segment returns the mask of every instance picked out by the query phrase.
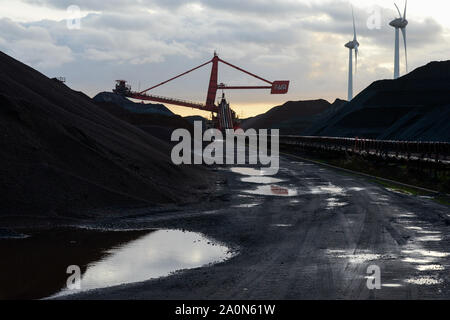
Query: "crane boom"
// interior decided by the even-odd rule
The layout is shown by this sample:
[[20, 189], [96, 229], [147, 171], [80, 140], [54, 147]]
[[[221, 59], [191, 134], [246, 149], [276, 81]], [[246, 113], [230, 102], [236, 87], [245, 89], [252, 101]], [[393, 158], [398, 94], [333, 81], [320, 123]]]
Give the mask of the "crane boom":
[[207, 62], [201, 65], [183, 73], [170, 79], [163, 82], [152, 87], [141, 92], [139, 93], [143, 94], [149, 91], [165, 84], [179, 78], [192, 72], [203, 67], [204, 66], [212, 62], [210, 61]]
[[247, 74], [260, 80], [264, 82], [268, 83], [272, 85], [274, 83], [272, 82], [267, 80], [256, 75], [245, 70], [234, 65], [223, 60], [219, 58], [219, 61], [237, 70]]
[[[217, 94], [217, 90], [239, 90], [270, 89], [272, 94], [284, 94], [288, 93], [290, 81], [276, 81], [272, 82], [243, 69], [219, 58], [215, 52], [214, 57], [209, 61], [167, 80], [140, 92], [133, 92], [127, 84], [125, 80], [117, 80], [116, 88], [112, 92], [134, 99], [158, 102], [180, 106], [188, 107], [219, 114], [219, 108], [215, 103]], [[154, 95], [149, 94], [148, 92], [172, 81], [184, 76], [205, 66], [211, 63], [212, 67], [210, 78], [206, 100], [206, 103], [204, 104]], [[218, 84], [218, 66], [220, 62], [248, 75], [249, 75], [270, 85], [260, 86], [228, 86], [224, 84]]]

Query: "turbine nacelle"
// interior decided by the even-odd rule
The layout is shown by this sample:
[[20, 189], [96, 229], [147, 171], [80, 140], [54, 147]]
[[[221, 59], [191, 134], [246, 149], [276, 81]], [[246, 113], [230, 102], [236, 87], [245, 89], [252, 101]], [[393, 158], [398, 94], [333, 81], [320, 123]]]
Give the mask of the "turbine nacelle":
[[401, 18], [397, 18], [389, 23], [389, 25], [395, 28], [403, 29], [407, 27], [408, 23], [408, 20]]
[[357, 40], [352, 40], [354, 41], [351, 41], [346, 44], [345, 43], [345, 47], [350, 48], [348, 49], [353, 49], [358, 48], [360, 44], [359, 43]]

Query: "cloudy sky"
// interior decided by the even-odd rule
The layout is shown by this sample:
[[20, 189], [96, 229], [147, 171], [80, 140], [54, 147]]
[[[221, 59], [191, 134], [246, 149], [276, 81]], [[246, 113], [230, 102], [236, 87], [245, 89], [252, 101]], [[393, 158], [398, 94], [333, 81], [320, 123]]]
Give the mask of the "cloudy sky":
[[[332, 101], [336, 98], [346, 98], [347, 87], [348, 51], [343, 45], [353, 38], [351, 7], [353, 3], [361, 48], [355, 87], [358, 92], [377, 79], [393, 78], [393, 61], [394, 29], [388, 26], [389, 21], [398, 16], [392, 0], [361, 1], [335, 0], [113, 0], [106, 1], [77, 0], [0, 0], [0, 50], [32, 66], [49, 77], [65, 76], [69, 86], [92, 96], [99, 92], [112, 90], [115, 79], [127, 79], [134, 89], [144, 89], [209, 60], [215, 49], [222, 58], [270, 80], [291, 80], [290, 94], [283, 96], [272, 96], [266, 91], [230, 91], [227, 95], [234, 109], [243, 117], [255, 115], [286, 101], [322, 98]], [[432, 60], [449, 60], [450, 36], [449, 2], [441, 0], [410, 0], [408, 7], [408, 51], [410, 71]], [[201, 102], [205, 101], [210, 69], [206, 67], [182, 79], [155, 90], [156, 94]], [[220, 68], [219, 81], [231, 85], [259, 85], [258, 81], [224, 66]], [[80, 7], [80, 29], [74, 28], [74, 21], [66, 19], [73, 16], [73, 5]], [[176, 106], [173, 110], [184, 115], [200, 112]], [[402, 52], [402, 74], [406, 69]], [[398, 4], [403, 11], [404, 0], [398, 0]]]

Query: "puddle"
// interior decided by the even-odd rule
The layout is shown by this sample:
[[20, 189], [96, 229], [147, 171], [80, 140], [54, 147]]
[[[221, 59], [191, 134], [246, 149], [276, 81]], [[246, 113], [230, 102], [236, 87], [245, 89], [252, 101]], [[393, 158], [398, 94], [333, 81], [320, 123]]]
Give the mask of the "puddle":
[[[176, 271], [195, 268], [210, 264], [224, 261], [232, 256], [227, 247], [216, 245], [200, 234], [175, 230], [161, 230], [153, 232], [127, 244], [106, 251], [106, 257], [96, 262], [89, 264], [82, 277], [81, 284], [82, 291], [144, 281], [167, 276]], [[70, 294], [74, 292], [65, 290], [59, 294]]]
[[237, 167], [229, 169], [234, 173], [235, 173], [248, 176], [264, 176], [269, 174], [269, 170], [267, 169], [262, 168], [260, 169], [251, 168], [241, 167]]
[[328, 254], [334, 255], [339, 254], [344, 254], [348, 251], [342, 250], [332, 249], [328, 249], [326, 250]]
[[233, 206], [233, 208], [252, 208], [260, 205], [260, 203], [252, 203], [248, 204], [244, 204], [238, 205]]
[[414, 239], [421, 242], [437, 242], [442, 241], [442, 237], [437, 235], [432, 235], [434, 236], [425, 236]]
[[327, 209], [329, 210], [335, 208], [347, 206], [349, 203], [344, 202], [340, 202], [340, 200], [336, 198], [330, 198], [328, 199], [327, 200]]
[[327, 250], [328, 254], [334, 255], [335, 257], [340, 258], [348, 259], [349, 263], [359, 264], [371, 261], [374, 261], [382, 259], [384, 260], [388, 259], [392, 259], [395, 258], [394, 256], [377, 254], [371, 253], [370, 252], [366, 253], [361, 253], [353, 254], [349, 252], [347, 252], [343, 250]]
[[386, 190], [391, 192], [394, 193], [398, 194], [403, 195], [413, 196], [414, 194], [405, 190], [394, 189], [390, 188], [385, 188]]
[[295, 164], [305, 166], [312, 166], [316, 165], [311, 163], [299, 162], [294, 161], [292, 162], [291, 163], [291, 164]]
[[405, 250], [401, 252], [407, 254], [419, 255], [423, 256], [430, 257], [442, 258], [450, 256], [450, 253], [445, 252], [433, 251], [421, 249], [417, 249], [413, 250]]
[[360, 192], [366, 190], [365, 188], [353, 187], [348, 189], [350, 191]]
[[342, 195], [346, 193], [345, 192], [343, 188], [336, 186], [330, 183], [328, 185], [324, 186], [317, 186], [310, 188], [310, 192], [313, 194], [338, 194]]
[[398, 218], [416, 218], [417, 216], [415, 214], [411, 213], [402, 213], [395, 216]]
[[441, 232], [437, 231], [433, 231], [421, 230], [423, 231], [419, 231], [418, 233], [423, 234], [434, 235], [438, 235], [442, 234]]
[[405, 225], [411, 225], [414, 221], [415, 219], [411, 217], [396, 217], [394, 218], [397, 223]]
[[175, 230], [116, 232], [104, 232], [81, 229], [59, 229], [33, 234], [32, 238], [23, 240], [8, 240], [0, 241], [0, 250], [3, 260], [0, 266], [0, 299], [37, 299], [51, 296], [75, 293], [64, 288], [69, 275], [65, 272], [69, 266], [76, 265], [80, 267], [82, 274], [81, 286], [82, 291], [128, 283], [133, 283], [166, 276], [180, 270], [200, 267], [229, 259], [233, 255], [227, 247], [214, 243], [200, 234]]
[[429, 200], [434, 200], [434, 197], [430, 196], [419, 196], [419, 198]]
[[411, 226], [407, 226], [409, 227], [405, 227], [405, 229], [417, 231], [420, 231], [424, 229], [420, 227]]
[[279, 186], [273, 185], [263, 185], [254, 190], [248, 190], [244, 191], [244, 192], [256, 195], [271, 196], [290, 197], [297, 196], [298, 194], [297, 190], [292, 188], [287, 188]]
[[391, 288], [398, 288], [403, 286], [400, 284], [390, 283], [386, 283], [388, 284], [382, 284], [382, 287]]
[[436, 285], [441, 284], [443, 283], [443, 279], [437, 278], [438, 277], [426, 276], [419, 276], [421, 277], [412, 278], [405, 280], [406, 283], [420, 285]]
[[405, 219], [412, 219], [417, 217], [413, 215], [404, 214], [400, 214], [395, 216], [397, 219], [401, 218], [399, 219], [403, 219], [403, 221], [408, 221]]
[[[441, 271], [445, 270], [445, 267], [439, 263], [441, 259], [449, 257], [450, 253], [446, 252], [437, 251], [420, 248], [412, 248], [414, 249], [403, 250], [402, 253], [409, 256], [401, 261], [416, 265], [415, 269], [422, 272], [431, 271]], [[417, 280], [420, 282], [423, 280]], [[423, 284], [421, 283], [415, 283], [417, 284]], [[416, 282], [409, 282], [414, 283]], [[410, 280], [411, 281], [415, 280]]]
[[415, 264], [426, 264], [431, 263], [435, 261], [435, 259], [431, 258], [425, 259], [427, 258], [414, 258], [410, 257], [408, 258], [402, 259], [403, 263], [404, 262]]
[[244, 182], [248, 183], [265, 184], [275, 184], [283, 182], [284, 180], [279, 179], [270, 177], [262, 176], [253, 176], [249, 177], [241, 178], [241, 181]]
[[417, 266], [416, 269], [420, 271], [441, 271], [445, 270], [445, 267], [441, 265], [420, 265], [422, 266]]
[[389, 204], [385, 202], [381, 202], [373, 201], [375, 202], [370, 202], [371, 205], [384, 206], [388, 206]]
[[350, 263], [353, 263], [358, 264], [367, 262], [372, 261], [378, 260], [382, 258], [382, 256], [378, 254], [356, 254], [352, 255], [343, 255], [338, 257], [341, 258], [348, 258]]
[[24, 234], [15, 232], [16, 231], [4, 229], [0, 229], [0, 240], [3, 239], [24, 239], [29, 238], [29, 235]]

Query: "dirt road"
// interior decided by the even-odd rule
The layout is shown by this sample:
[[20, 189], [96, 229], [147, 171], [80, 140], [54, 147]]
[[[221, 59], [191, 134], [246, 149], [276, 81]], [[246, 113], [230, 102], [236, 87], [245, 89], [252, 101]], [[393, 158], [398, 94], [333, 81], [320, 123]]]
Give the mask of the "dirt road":
[[[450, 299], [450, 207], [437, 204], [430, 199], [400, 194], [386, 189], [362, 178], [292, 159], [282, 158], [280, 173], [274, 178], [257, 176], [250, 170], [232, 171], [228, 168], [218, 169], [224, 179], [216, 195], [195, 206], [151, 216], [142, 209], [126, 219], [102, 221], [105, 224], [125, 227], [178, 228], [200, 232], [239, 251], [231, 260], [213, 266], [185, 271], [166, 278], [99, 290], [70, 297], [82, 299], [370, 299]], [[378, 266], [381, 271], [381, 290], [369, 290], [367, 286], [368, 266]]]

